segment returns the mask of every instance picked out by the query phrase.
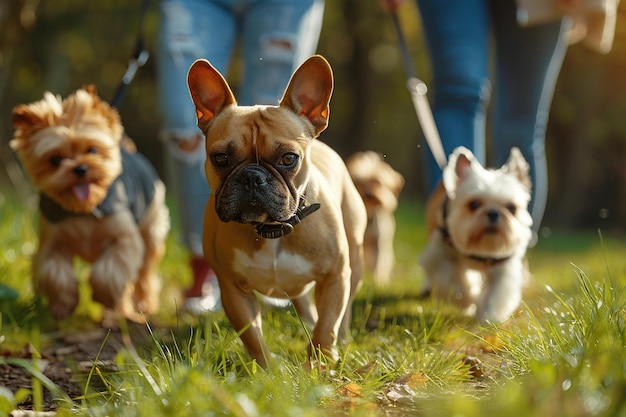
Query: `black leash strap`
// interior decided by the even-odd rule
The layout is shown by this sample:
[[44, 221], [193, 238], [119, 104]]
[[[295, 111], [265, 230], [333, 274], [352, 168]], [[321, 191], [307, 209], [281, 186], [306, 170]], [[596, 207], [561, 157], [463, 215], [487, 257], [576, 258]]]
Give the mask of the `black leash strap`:
[[139, 27], [135, 49], [133, 54], [129, 60], [127, 69], [116, 91], [113, 99], [111, 103], [112, 106], [119, 109], [124, 95], [128, 86], [134, 78], [138, 69], [146, 63], [149, 57], [149, 53], [145, 46], [144, 31], [144, 19], [151, 4], [151, 0], [143, 0], [142, 3], [139, 21]]

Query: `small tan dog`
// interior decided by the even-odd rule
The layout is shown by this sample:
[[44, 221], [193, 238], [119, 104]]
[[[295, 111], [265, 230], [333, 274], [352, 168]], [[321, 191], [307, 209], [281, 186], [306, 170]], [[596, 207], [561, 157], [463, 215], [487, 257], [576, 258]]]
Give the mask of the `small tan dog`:
[[164, 252], [164, 241], [169, 228], [169, 215], [165, 202], [165, 187], [148, 161], [140, 154], [122, 151], [123, 128], [117, 111], [101, 100], [91, 85], [63, 99], [48, 92], [38, 102], [16, 106], [13, 111], [14, 138], [10, 143], [40, 193], [39, 247], [33, 260], [32, 270], [37, 293], [46, 297], [53, 317], [58, 320], [65, 319], [73, 312], [79, 301], [78, 280], [73, 267], [74, 257], [78, 256], [92, 264], [89, 278], [94, 300], [105, 306], [105, 323], [112, 326], [119, 315], [138, 322], [158, 309], [160, 284], [156, 268]]
[[526, 251], [532, 237], [532, 219], [528, 211], [530, 199], [531, 181], [529, 175], [529, 167], [518, 148], [512, 148], [508, 162], [499, 169], [484, 169], [469, 150], [460, 147], [453, 152], [443, 173], [443, 186], [436, 190], [427, 207], [427, 220], [430, 231], [430, 240], [420, 258], [427, 280], [424, 293], [430, 293], [437, 298], [452, 301], [469, 315], [475, 315], [479, 321], [504, 322], [520, 304], [522, 297], [522, 288], [529, 275], [525, 259]]
[[[336, 341], [341, 328], [345, 336], [348, 330], [352, 300], [362, 278], [363, 238], [366, 225], [366, 209], [340, 156], [328, 146], [315, 138], [328, 126], [329, 103], [333, 88], [333, 76], [329, 63], [322, 56], [312, 56], [295, 71], [278, 106], [239, 106], [223, 76], [205, 60], [197, 60], [188, 71], [188, 84], [196, 109], [199, 126], [206, 136], [206, 176], [213, 191], [206, 206], [203, 237], [205, 255], [217, 274], [225, 313], [242, 340], [250, 356], [263, 366], [268, 366], [271, 357], [262, 337], [260, 307], [254, 291], [273, 297], [290, 297], [301, 316], [315, 324], [309, 358], [319, 349], [331, 360], [337, 360]], [[315, 305], [310, 304], [309, 293], [314, 285]]]
[[345, 162], [356, 187], [364, 201], [368, 217], [368, 221], [364, 241], [364, 252], [365, 266], [372, 275], [378, 285], [384, 285], [389, 282], [395, 262], [393, 243], [396, 225], [394, 215], [398, 202], [399, 195], [405, 183], [404, 177], [387, 163], [379, 153], [372, 151], [363, 151], [351, 155]]

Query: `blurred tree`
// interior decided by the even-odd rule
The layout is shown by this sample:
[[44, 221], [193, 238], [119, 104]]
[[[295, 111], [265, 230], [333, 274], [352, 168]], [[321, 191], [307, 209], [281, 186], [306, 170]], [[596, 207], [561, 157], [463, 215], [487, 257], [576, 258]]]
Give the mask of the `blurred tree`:
[[[371, 149], [383, 154], [389, 163], [405, 175], [407, 182], [405, 195], [414, 198], [423, 194], [420, 147], [421, 143], [419, 126], [406, 85], [406, 75], [403, 71], [401, 57], [397, 47], [397, 41], [390, 16], [383, 12], [376, 1], [343, 0], [326, 3], [325, 20], [318, 51], [329, 59], [335, 73], [335, 90], [331, 104], [331, 119], [329, 128], [322, 135], [321, 139], [328, 142], [344, 156], [358, 150]], [[411, 55], [420, 74], [424, 79], [428, 79], [430, 70], [423, 44], [416, 7], [408, 1], [400, 16], [408, 38]]]
[[[39, 0], [18, 0], [14, 1], [4, 0], [0, 2], [0, 25], [3, 29], [3, 35], [0, 39], [0, 109], [4, 109], [7, 104], [7, 88], [12, 77], [10, 64], [13, 60], [13, 52], [16, 46], [24, 36], [35, 24]], [[4, 186], [5, 180], [9, 180], [16, 192], [25, 189], [27, 183], [17, 163], [16, 159], [8, 146], [8, 140], [11, 127], [11, 118], [6, 118], [3, 111], [0, 120], [0, 164], [3, 170], [1, 174], [6, 174], [6, 178], [0, 177], [0, 186]]]
[[611, 229], [623, 236], [626, 223], [626, 100], [626, 17], [626, 6], [621, 4], [613, 50], [607, 55], [599, 55], [578, 44], [570, 47], [559, 79], [547, 135], [547, 145], [550, 168], [550, 185], [549, 208], [546, 219], [548, 224], [561, 227], [571, 226]]

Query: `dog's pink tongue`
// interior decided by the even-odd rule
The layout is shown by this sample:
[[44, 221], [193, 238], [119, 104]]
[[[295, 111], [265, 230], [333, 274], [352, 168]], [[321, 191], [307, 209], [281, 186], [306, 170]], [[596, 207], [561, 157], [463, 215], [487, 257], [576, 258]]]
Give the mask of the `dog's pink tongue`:
[[73, 187], [73, 192], [76, 198], [80, 201], [86, 201], [89, 197], [90, 191], [89, 184], [78, 184]]

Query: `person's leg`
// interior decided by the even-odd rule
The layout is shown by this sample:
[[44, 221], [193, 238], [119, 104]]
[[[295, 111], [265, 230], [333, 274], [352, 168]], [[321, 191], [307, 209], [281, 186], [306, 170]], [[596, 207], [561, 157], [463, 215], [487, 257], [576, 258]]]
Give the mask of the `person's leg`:
[[253, 2], [243, 17], [243, 49], [244, 69], [242, 86], [238, 99], [241, 105], [263, 104], [277, 105], [285, 89], [294, 69], [303, 61], [315, 52], [321, 28], [323, 15], [324, 0], [258, 0]]
[[[433, 82], [430, 91], [434, 116], [447, 156], [458, 146], [464, 146], [471, 150], [482, 163], [485, 158], [485, 110], [490, 94], [490, 87], [488, 79], [489, 33], [488, 11], [486, 1], [480, 0], [417, 0], [426, 41], [430, 54], [433, 72]], [[431, 194], [441, 177], [441, 172], [430, 152], [428, 152], [427, 171], [427, 191]]]
[[566, 28], [569, 21], [560, 21], [529, 27], [520, 27], [516, 21], [516, 9], [514, 0], [492, 0], [491, 5], [496, 51], [496, 56], [492, 126], [493, 166], [499, 166], [505, 163], [512, 147], [518, 147], [530, 165], [533, 184], [533, 197], [531, 208], [535, 231], [539, 229], [545, 208], [547, 197], [547, 169], [545, 153], [545, 134], [556, 81], [567, 49]]
[[194, 277], [194, 285], [187, 291], [186, 296], [193, 297], [202, 295], [202, 284], [211, 271], [204, 260], [202, 246], [202, 230], [204, 210], [210, 191], [204, 172], [204, 139], [196, 124], [195, 109], [189, 94], [186, 79], [188, 69], [196, 58], [208, 58], [221, 72], [226, 70], [235, 41], [236, 31], [234, 19], [227, 10], [207, 0], [164, 0], [161, 4], [161, 20], [157, 56], [157, 83], [162, 128], [161, 135], [166, 142], [165, 149], [168, 166], [168, 190], [174, 197], [181, 225], [181, 240], [191, 255], [191, 266]]

